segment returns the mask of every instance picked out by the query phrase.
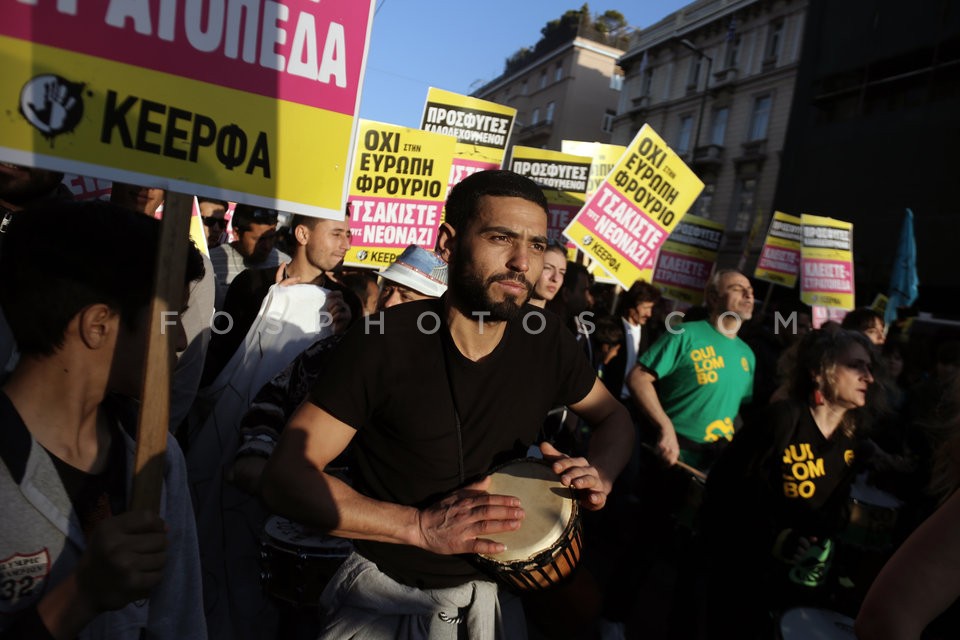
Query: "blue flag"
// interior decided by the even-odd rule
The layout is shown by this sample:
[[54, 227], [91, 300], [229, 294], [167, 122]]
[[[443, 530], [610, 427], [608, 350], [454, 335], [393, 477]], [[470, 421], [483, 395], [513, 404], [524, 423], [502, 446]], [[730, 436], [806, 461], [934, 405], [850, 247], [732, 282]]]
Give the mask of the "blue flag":
[[911, 306], [918, 296], [918, 280], [916, 262], [917, 252], [913, 224], [913, 212], [908, 208], [904, 219], [890, 282], [889, 293], [885, 311], [885, 322], [889, 324], [897, 318], [897, 308]]

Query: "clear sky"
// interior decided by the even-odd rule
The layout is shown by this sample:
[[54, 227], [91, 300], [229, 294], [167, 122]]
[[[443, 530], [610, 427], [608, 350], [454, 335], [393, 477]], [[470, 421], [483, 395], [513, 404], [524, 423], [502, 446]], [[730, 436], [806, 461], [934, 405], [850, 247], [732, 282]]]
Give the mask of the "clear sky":
[[[580, 8], [584, 0], [482, 0], [478, 2], [466, 2], [462, 0], [376, 0], [376, 9], [366, 67], [360, 114], [363, 118], [418, 129], [428, 88], [432, 86], [466, 95], [503, 72], [505, 59], [524, 46], [531, 47], [542, 37], [540, 31], [547, 22], [559, 18], [565, 11]], [[644, 29], [694, 0], [620, 0], [616, 2], [596, 0], [588, 4], [593, 15], [612, 9], [620, 11], [630, 25]]]

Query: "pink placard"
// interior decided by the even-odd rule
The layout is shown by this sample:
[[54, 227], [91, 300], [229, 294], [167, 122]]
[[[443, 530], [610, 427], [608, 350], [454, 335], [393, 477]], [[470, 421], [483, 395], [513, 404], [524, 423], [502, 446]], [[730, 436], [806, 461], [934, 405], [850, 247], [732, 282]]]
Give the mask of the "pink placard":
[[434, 246], [442, 208], [442, 204], [436, 201], [416, 201], [374, 197], [350, 197], [351, 208], [350, 227], [353, 245], [403, 249], [412, 243], [431, 250]]
[[710, 275], [714, 262], [674, 252], [661, 251], [654, 274], [653, 281], [660, 284], [688, 289], [699, 292], [703, 290]]
[[104, 0], [61, 2], [40, 0], [35, 6], [22, 1], [5, 0], [0, 25], [0, 34], [40, 44], [234, 89], [350, 115], [355, 114], [361, 75], [367, 23], [372, 0], [299, 0], [240, 2], [127, 2]]
[[495, 163], [480, 161], [470, 160], [456, 155], [453, 159], [448, 186], [448, 190], [468, 176], [479, 171], [494, 169], [499, 169], [500, 165]]
[[547, 230], [547, 235], [549, 243], [558, 243], [568, 248], [574, 248], [575, 244], [564, 237], [562, 233], [580, 209], [580, 205], [572, 204], [555, 204], [548, 204], [549, 212]]
[[841, 323], [848, 312], [847, 310], [833, 308], [815, 305], [812, 308], [812, 327], [819, 330], [827, 321]]
[[756, 268], [785, 274], [786, 275], [795, 276], [799, 271], [800, 258], [801, 256], [799, 249], [793, 249], [780, 247], [769, 245], [764, 245]]
[[841, 293], [853, 293], [853, 276], [849, 262], [820, 259], [805, 259], [802, 264], [802, 290], [808, 292]]
[[62, 182], [69, 189], [73, 196], [74, 200], [81, 201], [98, 199], [103, 200], [108, 200], [110, 196], [112, 185], [112, 181], [73, 174], [65, 174]]
[[652, 269], [657, 252], [667, 237], [666, 232], [643, 211], [636, 207], [608, 183], [604, 182], [585, 206], [578, 222], [609, 245], [617, 248], [623, 257], [639, 270]]

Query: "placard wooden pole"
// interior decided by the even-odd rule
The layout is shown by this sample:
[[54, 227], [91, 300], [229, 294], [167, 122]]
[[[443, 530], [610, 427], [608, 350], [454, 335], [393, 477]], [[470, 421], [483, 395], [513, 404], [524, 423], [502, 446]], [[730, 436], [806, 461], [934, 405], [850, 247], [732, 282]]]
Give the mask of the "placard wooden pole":
[[766, 317], [767, 310], [772, 296], [775, 285], [774, 283], [768, 283], [768, 287], [761, 310], [761, 318]]
[[611, 299], [610, 307], [608, 311], [608, 315], [615, 315], [618, 300], [620, 296], [623, 291], [623, 289], [618, 282], [615, 286], [614, 293]]
[[165, 197], [150, 313], [149, 339], [144, 362], [144, 375], [138, 424], [131, 509], [146, 509], [159, 512], [170, 411], [170, 385], [176, 328], [169, 325], [173, 317], [166, 312], [179, 312], [183, 302], [186, 261], [193, 196], [168, 192]]

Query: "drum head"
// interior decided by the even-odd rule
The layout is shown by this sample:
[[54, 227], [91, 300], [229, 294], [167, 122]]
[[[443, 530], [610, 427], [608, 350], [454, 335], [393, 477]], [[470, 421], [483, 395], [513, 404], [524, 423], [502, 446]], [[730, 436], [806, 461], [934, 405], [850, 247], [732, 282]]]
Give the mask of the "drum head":
[[548, 463], [534, 458], [509, 463], [494, 471], [488, 493], [518, 497], [525, 512], [525, 517], [518, 530], [489, 535], [489, 539], [505, 544], [507, 548], [505, 552], [483, 556], [502, 563], [531, 560], [542, 552], [550, 548], [561, 539], [565, 530], [575, 514], [574, 492], [561, 484], [560, 479]]
[[895, 496], [873, 486], [864, 484], [852, 484], [850, 488], [850, 497], [854, 502], [887, 509], [899, 509], [903, 502]]
[[813, 608], [795, 608], [787, 611], [782, 615], [780, 622], [780, 632], [783, 640], [855, 640], [854, 627], [854, 620], [846, 616], [829, 610]]
[[264, 533], [269, 539], [270, 543], [279, 548], [284, 548], [294, 551], [322, 550], [329, 553], [333, 552], [342, 553], [345, 557], [351, 548], [350, 540], [330, 536], [320, 531], [280, 516], [275, 515], [268, 518], [264, 528]]

